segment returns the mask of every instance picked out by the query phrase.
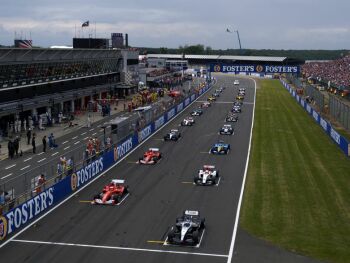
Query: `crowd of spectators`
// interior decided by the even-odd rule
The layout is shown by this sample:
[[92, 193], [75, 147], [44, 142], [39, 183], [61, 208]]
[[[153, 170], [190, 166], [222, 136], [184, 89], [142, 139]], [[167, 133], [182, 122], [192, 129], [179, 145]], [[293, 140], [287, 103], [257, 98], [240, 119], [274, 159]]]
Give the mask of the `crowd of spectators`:
[[350, 54], [342, 58], [335, 60], [324, 62], [313, 62], [305, 63], [302, 67], [302, 72], [304, 77], [307, 78], [311, 77], [324, 82], [329, 82], [339, 87], [350, 87]]

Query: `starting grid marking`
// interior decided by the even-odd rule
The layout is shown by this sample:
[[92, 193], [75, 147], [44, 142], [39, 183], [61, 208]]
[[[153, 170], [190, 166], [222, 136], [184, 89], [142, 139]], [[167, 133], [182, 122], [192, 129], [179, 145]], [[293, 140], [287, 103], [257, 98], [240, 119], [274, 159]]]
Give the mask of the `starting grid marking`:
[[[171, 250], [151, 249], [139, 248], [129, 247], [109, 246], [97, 245], [81, 244], [77, 243], [73, 243], [51, 242], [42, 241], [26, 240], [14, 239], [10, 241], [13, 242], [30, 244], [60, 246], [77, 247], [92, 248], [105, 249], [114, 250], [135, 251], [144, 252], [165, 253], [170, 254], [191, 255], [201, 256], [214, 257], [218, 257], [227, 258], [230, 256], [228, 255], [221, 254], [205, 253], [193, 252], [177, 251]], [[202, 235], [203, 237], [204, 232], [204, 230]]]

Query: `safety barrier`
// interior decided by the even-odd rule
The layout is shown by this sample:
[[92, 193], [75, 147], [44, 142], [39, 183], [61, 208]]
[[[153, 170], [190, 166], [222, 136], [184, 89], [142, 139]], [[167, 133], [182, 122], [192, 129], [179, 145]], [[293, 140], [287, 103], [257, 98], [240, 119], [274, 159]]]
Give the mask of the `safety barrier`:
[[306, 101], [302, 99], [290, 85], [283, 80], [282, 79], [280, 80], [283, 85], [295, 99], [306, 111], [322, 128], [338, 146], [345, 154], [346, 156], [350, 156], [350, 145], [348, 141], [334, 129], [330, 123], [323, 118], [322, 118], [320, 114], [309, 105]]
[[150, 136], [181, 112], [195, 100], [211, 87], [207, 84], [202, 89], [198, 90], [198, 94], [193, 94], [189, 97], [185, 98], [183, 101], [176, 105], [138, 132], [127, 137], [102, 155], [76, 171], [71, 175], [64, 178], [57, 183], [45, 189], [32, 198], [12, 209], [2, 216], [0, 216], [0, 241], [3, 241], [6, 237], [10, 236], [50, 210], [76, 191], [94, 179], [100, 176], [105, 170], [109, 168], [131, 151], [139, 144]]

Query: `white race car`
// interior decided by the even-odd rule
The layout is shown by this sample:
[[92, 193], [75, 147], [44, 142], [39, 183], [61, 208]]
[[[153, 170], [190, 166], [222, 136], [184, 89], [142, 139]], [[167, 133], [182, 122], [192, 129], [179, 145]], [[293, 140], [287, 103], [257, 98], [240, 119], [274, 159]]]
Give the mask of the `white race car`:
[[239, 85], [239, 80], [234, 80], [234, 85]]
[[194, 118], [192, 117], [188, 117], [186, 118], [181, 122], [181, 126], [192, 126], [195, 122]]
[[204, 165], [202, 169], [199, 170], [198, 175], [194, 177], [194, 183], [197, 185], [214, 185], [216, 184], [219, 177], [219, 173], [216, 169], [214, 165]]

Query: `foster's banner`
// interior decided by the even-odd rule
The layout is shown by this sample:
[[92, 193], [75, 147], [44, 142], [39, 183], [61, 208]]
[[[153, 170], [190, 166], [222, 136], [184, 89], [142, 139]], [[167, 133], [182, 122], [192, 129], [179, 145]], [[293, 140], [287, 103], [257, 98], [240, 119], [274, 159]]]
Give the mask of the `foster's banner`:
[[230, 64], [226, 64], [219, 63], [215, 64], [210, 64], [210, 71], [212, 72], [233, 73], [263, 73], [267, 74], [282, 73], [289, 73], [298, 74], [300, 71], [300, 66], [290, 65], [248, 65]]

